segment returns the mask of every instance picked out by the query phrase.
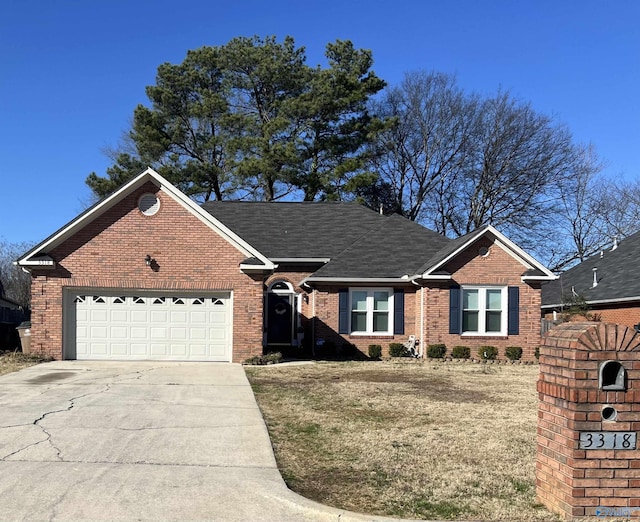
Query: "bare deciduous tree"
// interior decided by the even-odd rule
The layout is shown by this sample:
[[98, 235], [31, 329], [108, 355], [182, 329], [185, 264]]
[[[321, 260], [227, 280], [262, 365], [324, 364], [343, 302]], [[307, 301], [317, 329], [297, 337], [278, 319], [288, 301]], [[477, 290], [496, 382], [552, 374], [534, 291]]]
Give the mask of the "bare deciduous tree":
[[412, 221], [432, 220], [434, 212], [430, 207], [434, 202], [430, 192], [442, 187], [444, 181], [454, 179], [460, 170], [467, 151], [466, 143], [470, 136], [477, 109], [477, 98], [466, 96], [457, 85], [454, 76], [441, 73], [414, 72], [406, 74], [402, 84], [387, 91], [383, 99], [376, 104], [374, 111], [385, 118], [395, 118], [397, 124], [381, 135], [376, 144], [373, 166], [382, 178], [395, 192], [395, 208]]
[[26, 309], [30, 309], [31, 295], [31, 276], [13, 263], [34, 245], [26, 242], [16, 243], [11, 243], [0, 239], [0, 295], [16, 302]]
[[373, 167], [380, 175], [379, 186], [393, 191], [396, 209], [406, 216], [451, 237], [461, 236], [487, 224], [495, 225], [526, 249], [531, 251], [543, 261], [559, 267], [588, 255], [600, 245], [605, 227], [601, 221], [603, 215], [602, 204], [593, 191], [593, 181], [602, 167], [592, 147], [583, 147], [575, 144], [568, 129], [552, 117], [539, 113], [528, 103], [515, 99], [507, 92], [500, 91], [490, 98], [467, 94], [459, 88], [454, 77], [445, 73], [409, 73], [400, 85], [388, 91], [374, 109], [384, 117], [395, 118], [397, 124], [376, 142]]

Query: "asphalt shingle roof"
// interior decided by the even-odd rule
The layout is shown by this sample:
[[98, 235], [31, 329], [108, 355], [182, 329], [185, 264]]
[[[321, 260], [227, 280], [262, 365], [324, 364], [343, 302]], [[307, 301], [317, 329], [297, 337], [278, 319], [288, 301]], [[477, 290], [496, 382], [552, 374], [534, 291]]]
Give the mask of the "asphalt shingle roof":
[[[542, 285], [542, 306], [563, 304], [563, 294], [566, 300], [571, 299], [573, 287], [575, 293], [585, 298], [587, 302], [626, 299], [640, 297], [640, 279], [634, 270], [639, 266], [640, 254], [640, 231], [621, 241], [616, 249], [604, 251], [602, 257], [599, 254], [588, 259], [563, 273], [558, 280]], [[597, 286], [593, 287], [593, 268], [597, 268]]]
[[206, 203], [201, 207], [208, 212], [243, 239], [269, 258], [333, 258], [360, 238], [368, 231], [384, 221], [385, 217], [357, 203], [331, 202], [322, 203], [306, 202], [261, 202], [215, 201]]
[[451, 240], [439, 234], [429, 230], [418, 224], [398, 215], [393, 215], [383, 220], [379, 226], [371, 230], [341, 253], [334, 260], [317, 271], [313, 276], [320, 277], [371, 277], [375, 278], [411, 276], [415, 274], [426, 258], [429, 258]]
[[263, 254], [272, 259], [293, 258], [330, 258], [331, 262], [321, 267], [314, 275], [318, 277], [358, 277], [375, 278], [414, 275], [423, 263], [451, 241], [445, 237], [399, 215], [383, 216], [356, 203], [332, 202], [315, 203], [311, 202], [209, 202], [202, 205], [204, 209]]

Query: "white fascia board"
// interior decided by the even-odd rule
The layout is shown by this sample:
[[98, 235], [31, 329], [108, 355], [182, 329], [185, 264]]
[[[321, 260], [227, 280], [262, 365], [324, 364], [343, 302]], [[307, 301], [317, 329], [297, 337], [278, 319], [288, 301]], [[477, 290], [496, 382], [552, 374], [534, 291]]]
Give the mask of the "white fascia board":
[[411, 282], [406, 278], [402, 277], [390, 278], [355, 278], [333, 277], [311, 277], [313, 276], [304, 279], [301, 283], [372, 283], [406, 283]]
[[256, 272], [271, 271], [279, 265], [275, 265], [271, 267], [263, 265], [243, 264], [240, 264], [239, 267], [241, 271], [246, 272]]
[[515, 254], [519, 257], [521, 261], [524, 261], [530, 265], [530, 268], [534, 268], [539, 270], [545, 274], [548, 279], [544, 280], [553, 280], [558, 279], [556, 275], [534, 258], [493, 227], [490, 224], [487, 229], [502, 243], [508, 247], [508, 252]]
[[55, 263], [54, 263], [53, 259], [48, 256], [43, 256], [36, 259], [29, 259], [21, 263], [18, 261], [13, 262], [14, 265], [19, 266], [25, 267], [32, 266], [45, 266], [43, 267], [49, 266], [53, 267]]
[[472, 236], [463, 244], [443, 260], [426, 271], [420, 277], [426, 279], [433, 277], [431, 274], [447, 263], [473, 244], [481, 237], [485, 235], [489, 232], [496, 238], [498, 244], [502, 249], [524, 265], [528, 269], [537, 268], [547, 276], [544, 280], [555, 280], [557, 277], [544, 266], [523, 250], [492, 226], [488, 225], [487, 227]]
[[430, 280], [450, 280], [452, 279], [452, 275], [431, 275], [419, 274], [414, 276], [410, 279], [415, 280], [420, 279], [432, 281]]
[[34, 248], [16, 262], [21, 266], [33, 266], [31, 258], [39, 253], [48, 251], [64, 241], [115, 205], [125, 197], [148, 181], [152, 181], [157, 186], [172, 197], [187, 210], [200, 219], [213, 230], [240, 250], [248, 257], [255, 257], [259, 259], [268, 267], [274, 266], [267, 258], [231, 231], [211, 215], [203, 210], [199, 206], [151, 168], [147, 168], [146, 170], [128, 182], [104, 199], [95, 204]]
[[521, 278], [522, 282], [533, 281], [551, 281], [555, 280], [559, 278], [559, 276], [553, 275], [552, 277], [546, 276], [522, 276]]
[[328, 258], [270, 258], [273, 263], [320, 263], [325, 264], [327, 263], [332, 259]]

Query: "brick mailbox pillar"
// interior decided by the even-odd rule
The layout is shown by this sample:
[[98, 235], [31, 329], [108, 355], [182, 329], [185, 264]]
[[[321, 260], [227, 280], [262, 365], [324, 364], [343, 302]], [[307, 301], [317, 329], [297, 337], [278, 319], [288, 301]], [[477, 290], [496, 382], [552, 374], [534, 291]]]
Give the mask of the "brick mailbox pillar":
[[564, 323], [550, 330], [544, 338], [540, 351], [540, 374], [537, 387], [539, 395], [536, 477], [538, 499], [551, 510], [568, 519], [582, 516], [617, 517], [640, 519], [640, 453], [637, 442], [637, 434], [640, 430], [640, 336], [632, 329], [620, 325], [590, 322], [586, 323]]

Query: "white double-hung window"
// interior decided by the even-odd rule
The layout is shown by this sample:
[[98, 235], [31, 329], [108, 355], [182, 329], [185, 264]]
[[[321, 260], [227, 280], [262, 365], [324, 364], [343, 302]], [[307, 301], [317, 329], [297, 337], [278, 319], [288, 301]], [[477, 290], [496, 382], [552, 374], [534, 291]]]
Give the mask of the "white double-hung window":
[[507, 308], [508, 304], [507, 287], [463, 287], [462, 292], [462, 334], [493, 335], [507, 335]]
[[350, 290], [350, 331], [354, 334], [360, 334], [391, 335], [393, 332], [393, 290], [376, 288], [374, 289], [354, 288]]

